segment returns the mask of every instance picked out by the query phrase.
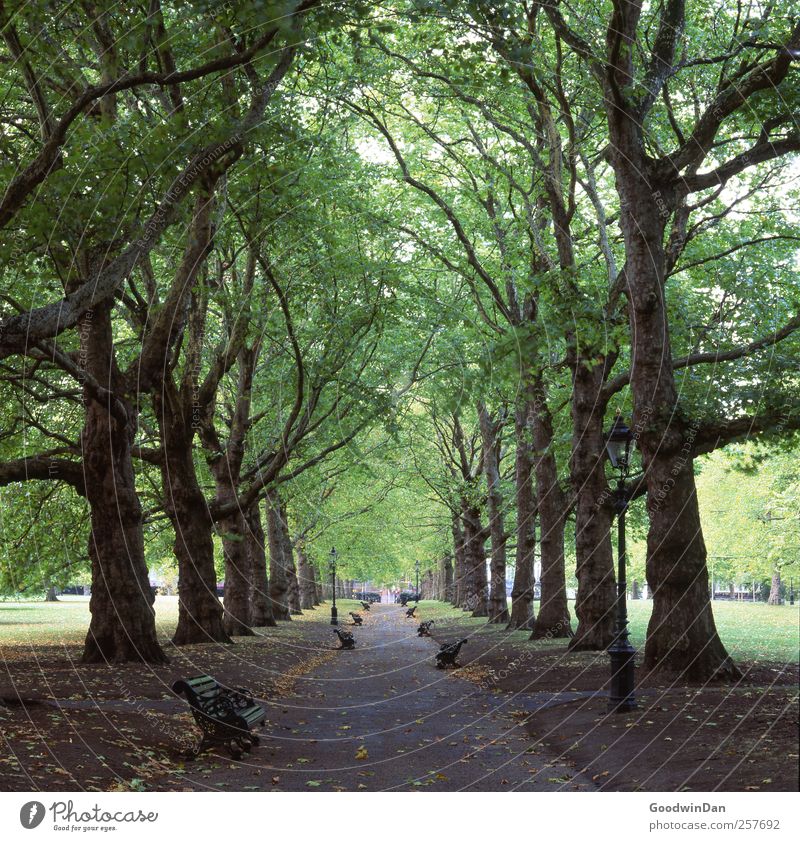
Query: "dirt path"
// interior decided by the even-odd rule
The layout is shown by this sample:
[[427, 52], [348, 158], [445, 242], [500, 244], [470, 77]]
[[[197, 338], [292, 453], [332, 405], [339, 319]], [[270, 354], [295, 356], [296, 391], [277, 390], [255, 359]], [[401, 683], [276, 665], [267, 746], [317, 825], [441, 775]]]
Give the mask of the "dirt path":
[[298, 680], [293, 693], [279, 704], [268, 703], [268, 722], [263, 729], [261, 745], [240, 763], [202, 760], [186, 766], [182, 785], [187, 788], [307, 790], [557, 790], [593, 787], [568, 762], [550, 763], [521, 725], [519, 712], [504, 697], [434, 667], [434, 655], [438, 648], [434, 641], [416, 636], [417, 622], [406, 620], [403, 608], [377, 604], [365, 617], [365, 626], [354, 630], [358, 646], [352, 651], [343, 651]]
[[[698, 687], [659, 685], [639, 675], [639, 710], [626, 717], [606, 716], [607, 659], [603, 653], [569, 653], [565, 644], [530, 645], [525, 636], [438, 611], [435, 640], [416, 637], [417, 620], [407, 620], [400, 606], [381, 605], [364, 614], [366, 625], [355, 630], [357, 649], [336, 652], [326, 607], [229, 644], [171, 648], [169, 665], [81, 666], [79, 645], [45, 646], [29, 652], [0, 647], [0, 651], [0, 791], [213, 790], [240, 791], [423, 790], [797, 790], [797, 672], [795, 664], [756, 664], [737, 685]], [[176, 678], [209, 673], [228, 686], [247, 686], [268, 712], [260, 746], [241, 762], [210, 752], [193, 762], [183, 762], [181, 750], [198, 739], [198, 731], [186, 704], [169, 689]], [[439, 642], [469, 637], [459, 659], [468, 666], [457, 672], [440, 672], [433, 664]], [[430, 619], [436, 605], [422, 603], [420, 613]], [[354, 605], [344, 602], [342, 615]]]

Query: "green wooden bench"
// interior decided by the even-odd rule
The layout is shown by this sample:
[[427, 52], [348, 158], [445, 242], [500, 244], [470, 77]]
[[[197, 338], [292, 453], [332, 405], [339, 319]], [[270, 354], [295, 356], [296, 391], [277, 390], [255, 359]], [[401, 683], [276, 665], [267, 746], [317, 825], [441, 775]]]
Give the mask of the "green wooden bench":
[[196, 757], [205, 750], [220, 746], [225, 747], [234, 759], [240, 759], [243, 754], [259, 743], [258, 736], [252, 731], [266, 719], [265, 709], [255, 702], [246, 689], [222, 687], [212, 676], [203, 675], [174, 682], [172, 689], [177, 695], [184, 695], [189, 704], [196, 722], [201, 729], [202, 739], [189, 753], [189, 757]]

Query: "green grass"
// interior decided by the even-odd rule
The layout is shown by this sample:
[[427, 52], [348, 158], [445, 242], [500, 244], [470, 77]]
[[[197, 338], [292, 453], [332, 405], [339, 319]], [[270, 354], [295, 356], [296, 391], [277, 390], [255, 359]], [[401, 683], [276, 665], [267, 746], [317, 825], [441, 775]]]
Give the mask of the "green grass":
[[[800, 660], [800, 605], [770, 606], [758, 603], [714, 602], [714, 615], [721, 638], [733, 657], [738, 660], [788, 663]], [[13, 647], [20, 656], [26, 648], [49, 645], [80, 644], [85, 636], [89, 621], [88, 598], [64, 596], [58, 603], [28, 602], [0, 602], [0, 645], [7, 657]], [[421, 603], [420, 610], [424, 618], [433, 618], [441, 622], [448, 619], [464, 619], [477, 630], [485, 626], [484, 633], [501, 633], [503, 626], [486, 626], [484, 620], [469, 618], [464, 612], [455, 610], [443, 603], [427, 601]], [[638, 649], [644, 645], [646, 629], [652, 607], [651, 601], [629, 601], [628, 605], [632, 642]], [[170, 637], [177, 620], [177, 598], [159, 596], [156, 600], [156, 618], [160, 633], [165, 637]], [[294, 620], [329, 622], [330, 602]], [[341, 622], [349, 622], [348, 611], [360, 609], [359, 602], [349, 600], [337, 600]], [[535, 645], [561, 645], [563, 641], [542, 641]], [[574, 619], [574, 604], [570, 602], [570, 610]], [[518, 634], [519, 642], [525, 638]]]
[[[713, 607], [716, 625], [721, 638], [732, 657], [741, 661], [791, 663], [800, 661], [800, 605], [769, 606], [763, 603], [729, 602], [715, 601]], [[504, 626], [486, 626], [484, 619], [472, 619], [465, 613], [438, 602], [421, 602], [421, 612], [426, 620], [432, 618], [440, 622], [450, 619], [463, 619], [477, 629], [484, 625], [486, 634], [501, 632]], [[652, 602], [647, 600], [628, 601], [631, 641], [636, 648], [644, 647], [647, 626], [652, 610]], [[564, 644], [561, 640], [539, 641], [535, 645], [547, 646]], [[569, 606], [575, 628], [574, 601]], [[538, 612], [538, 601], [534, 609]]]
[[[87, 631], [90, 618], [88, 597], [78, 596], [60, 596], [57, 603], [33, 602], [0, 602], [0, 646], [25, 648], [40, 645], [72, 645], [82, 643]], [[168, 636], [173, 632], [177, 622], [178, 610], [177, 597], [156, 597], [156, 620], [161, 634]]]
[[[800, 661], [800, 605], [771, 606], [761, 603], [714, 602], [713, 613], [720, 637], [731, 655], [736, 659], [747, 661], [796, 662]], [[652, 607], [652, 601], [633, 601], [628, 603], [634, 645], [644, 646], [646, 630]]]
[[[88, 596], [60, 596], [57, 603], [0, 601], [0, 647], [28, 648], [32, 646], [59, 645], [73, 645], [82, 643], [86, 634], [90, 620]], [[157, 627], [160, 635], [166, 638], [172, 637], [178, 618], [178, 597], [158, 596], [155, 603]], [[293, 621], [315, 621], [330, 622], [330, 602], [302, 615], [293, 617]], [[336, 599], [340, 621], [345, 624], [350, 622], [349, 611], [361, 611], [361, 602], [351, 599]]]

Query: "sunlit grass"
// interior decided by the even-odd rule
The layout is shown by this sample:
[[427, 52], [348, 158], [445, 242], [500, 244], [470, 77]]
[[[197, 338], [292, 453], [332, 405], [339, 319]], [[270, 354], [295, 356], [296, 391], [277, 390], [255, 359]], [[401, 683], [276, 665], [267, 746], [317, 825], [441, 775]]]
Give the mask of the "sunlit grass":
[[[715, 602], [713, 608], [716, 622], [721, 638], [733, 657], [742, 661], [798, 662], [800, 646], [800, 605], [769, 606], [761, 603]], [[88, 598], [63, 596], [58, 603], [30, 602], [0, 602], [0, 648], [29, 648], [51, 645], [73, 645], [82, 643], [89, 623]], [[467, 622], [471, 632], [491, 634], [505, 634], [504, 625], [487, 625], [483, 619], [472, 619], [466, 613], [439, 602], [425, 601], [420, 603], [419, 616], [425, 619], [433, 618], [440, 624], [457, 620]], [[639, 649], [644, 645], [646, 630], [652, 607], [652, 601], [638, 600], [628, 602], [632, 643]], [[177, 598], [159, 596], [156, 600], [156, 618], [159, 634], [166, 638], [172, 636], [177, 620]], [[296, 622], [313, 622], [330, 623], [330, 605], [329, 601], [313, 610], [292, 619]], [[337, 603], [341, 624], [349, 624], [349, 611], [362, 612], [359, 601], [341, 598]], [[514, 644], [527, 644], [526, 633], [520, 632], [513, 635]], [[562, 640], [530, 642], [538, 646], [562, 645]], [[574, 603], [570, 602], [570, 611], [574, 619]], [[270, 630], [265, 628], [264, 634], [269, 637]]]
[[[737, 660], [788, 663], [800, 661], [800, 605], [771, 606], [761, 603], [715, 601], [712, 608], [720, 637], [731, 655]], [[433, 619], [440, 624], [457, 620], [466, 622], [470, 630], [490, 634], [505, 633], [503, 625], [486, 625], [485, 619], [471, 618], [467, 613], [440, 602], [426, 601], [420, 603], [420, 616], [425, 619]], [[652, 601], [646, 600], [628, 601], [629, 624], [632, 644], [639, 649], [644, 646], [647, 627], [652, 610]], [[562, 640], [543, 640], [530, 644], [544, 647], [564, 644]], [[515, 644], [526, 640], [527, 632], [514, 633]], [[570, 602], [569, 607], [575, 629], [574, 602]], [[540, 606], [537, 601], [534, 606], [536, 612]]]
[[[89, 598], [82, 596], [60, 596], [57, 603], [0, 601], [0, 646], [15, 646], [22, 647], [56, 645], [75, 645], [83, 642], [89, 625]], [[174, 596], [157, 596], [155, 601], [156, 623], [159, 635], [166, 639], [173, 635], [178, 619], [178, 599]], [[330, 622], [330, 601], [313, 610], [292, 618], [293, 622]], [[340, 620], [343, 624], [350, 622], [349, 612], [362, 611], [360, 602], [350, 599], [336, 599]], [[292, 623], [282, 624], [282, 628], [290, 628]], [[264, 634], [269, 635], [269, 629], [264, 629]]]

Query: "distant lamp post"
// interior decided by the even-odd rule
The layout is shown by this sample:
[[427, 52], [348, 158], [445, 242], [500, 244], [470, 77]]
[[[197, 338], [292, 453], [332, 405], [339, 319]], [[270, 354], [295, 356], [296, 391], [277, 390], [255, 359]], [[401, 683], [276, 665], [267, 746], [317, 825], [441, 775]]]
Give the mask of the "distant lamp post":
[[331, 577], [332, 593], [332, 603], [330, 624], [334, 626], [338, 626], [338, 614], [336, 604], [336, 572], [338, 556], [335, 547], [331, 549], [330, 556], [329, 572]]
[[634, 663], [635, 651], [629, 640], [626, 595], [627, 584], [626, 576], [625, 516], [629, 500], [629, 490], [626, 485], [626, 479], [629, 473], [631, 448], [633, 441], [633, 434], [618, 413], [611, 428], [606, 434], [607, 453], [612, 466], [618, 472], [615, 502], [618, 524], [618, 560], [616, 624], [613, 641], [608, 650], [611, 667], [611, 686], [608, 708], [610, 712], [622, 713], [636, 709], [634, 690]]
[[415, 590], [418, 602], [420, 593], [419, 586], [420, 560], [415, 561], [416, 585], [416, 590]]

